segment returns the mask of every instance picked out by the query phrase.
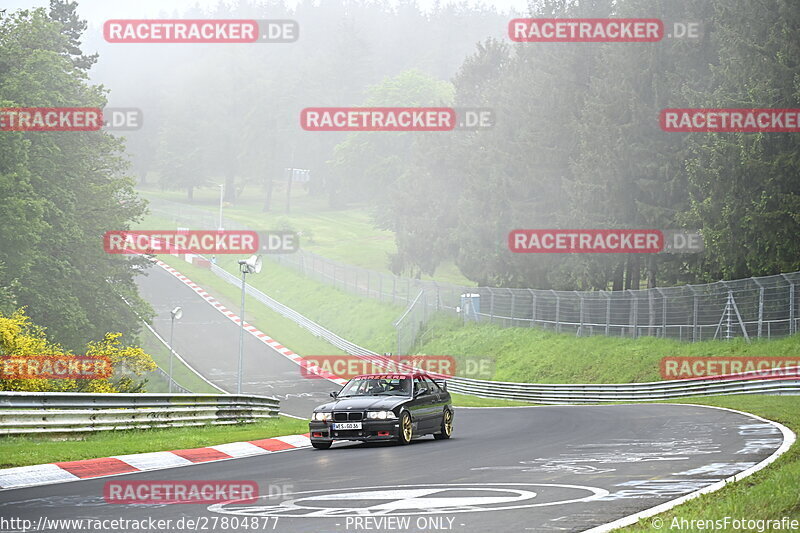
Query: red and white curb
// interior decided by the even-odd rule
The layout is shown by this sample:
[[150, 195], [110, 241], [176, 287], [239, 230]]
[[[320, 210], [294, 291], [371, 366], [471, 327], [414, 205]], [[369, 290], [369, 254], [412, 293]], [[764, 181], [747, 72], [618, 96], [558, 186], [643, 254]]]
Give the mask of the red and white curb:
[[[235, 313], [228, 309], [201, 287], [177, 270], [161, 260], [155, 259], [155, 264], [174, 276], [186, 285], [220, 312], [237, 325], [241, 325], [241, 318]], [[306, 363], [302, 357], [247, 322], [244, 322], [244, 330], [275, 350], [298, 365], [302, 366]], [[323, 377], [331, 381], [340, 385], [346, 384], [347, 380], [333, 376], [319, 374]], [[309, 372], [314, 372], [313, 368], [309, 367]]]
[[111, 457], [0, 469], [0, 490], [46, 485], [92, 478], [104, 477], [193, 465], [200, 463], [233, 459], [310, 447], [309, 434], [276, 437], [251, 441], [230, 443], [200, 448], [113, 456]]

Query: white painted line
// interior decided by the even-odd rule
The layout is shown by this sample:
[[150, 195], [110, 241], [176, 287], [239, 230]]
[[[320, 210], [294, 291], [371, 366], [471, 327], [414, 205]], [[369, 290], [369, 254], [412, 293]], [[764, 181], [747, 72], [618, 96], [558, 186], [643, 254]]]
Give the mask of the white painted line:
[[169, 452], [152, 452], [145, 453], [111, 456], [120, 460], [140, 470], [151, 470], [176, 466], [181, 466], [193, 463], [189, 460]]

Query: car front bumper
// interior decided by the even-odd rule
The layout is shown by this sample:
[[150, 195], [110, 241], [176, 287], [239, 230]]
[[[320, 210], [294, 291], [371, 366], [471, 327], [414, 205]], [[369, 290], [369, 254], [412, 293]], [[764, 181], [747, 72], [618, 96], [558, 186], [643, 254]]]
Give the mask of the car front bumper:
[[362, 421], [362, 429], [358, 430], [339, 430], [333, 429], [331, 422], [313, 421], [309, 422], [309, 431], [311, 442], [330, 442], [338, 440], [381, 441], [388, 441], [397, 439], [399, 432], [399, 420], [394, 419], [392, 420], [366, 420]]

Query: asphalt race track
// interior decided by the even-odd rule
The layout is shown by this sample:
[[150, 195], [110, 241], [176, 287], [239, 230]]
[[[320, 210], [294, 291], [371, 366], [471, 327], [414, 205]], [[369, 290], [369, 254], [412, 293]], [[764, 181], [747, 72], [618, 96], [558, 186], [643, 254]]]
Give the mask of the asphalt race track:
[[[171, 525], [160, 531], [254, 531], [242, 527], [245, 517], [257, 517], [258, 531], [302, 532], [395, 531], [516, 532], [584, 531], [682, 496], [749, 468], [772, 454], [784, 440], [778, 427], [736, 412], [688, 405], [647, 404], [612, 406], [561, 406], [522, 408], [456, 409], [454, 438], [443, 442], [426, 437], [406, 446], [341, 443], [326, 451], [304, 449], [178, 468], [0, 492], [0, 516], [38, 520], [43, 516], [49, 519], [172, 519]], [[184, 308], [184, 318], [174, 334], [178, 351], [206, 375], [229, 389], [233, 381], [237, 328], [183, 284], [155, 268], [141, 290], [161, 314], [177, 304]], [[251, 480], [258, 483], [261, 496], [256, 503], [185, 505], [107, 504], [102, 496], [105, 483], [114, 480]], [[326, 382], [301, 378], [297, 366], [254, 340], [247, 345], [246, 392], [280, 395], [290, 413], [307, 415], [315, 401], [324, 399], [333, 386]], [[159, 332], [168, 334], [168, 321], [158, 323]], [[197, 527], [187, 527], [185, 519], [199, 519]], [[117, 532], [138, 530], [117, 526]]]
[[[211, 382], [229, 392], [235, 392], [237, 374], [240, 327], [222, 314], [191, 289], [162, 268], [154, 266], [147, 271], [148, 275], [138, 278], [140, 295], [150, 303], [156, 313], [152, 326], [168, 342], [170, 331], [170, 310], [177, 306], [182, 306], [183, 317], [175, 322], [173, 343], [175, 351]], [[329, 393], [339, 387], [324, 379], [310, 379], [302, 377], [299, 366], [245, 331], [242, 391], [246, 394], [264, 395], [280, 398], [282, 412], [307, 419], [315, 406], [329, 400]], [[222, 302], [238, 315], [240, 303]]]

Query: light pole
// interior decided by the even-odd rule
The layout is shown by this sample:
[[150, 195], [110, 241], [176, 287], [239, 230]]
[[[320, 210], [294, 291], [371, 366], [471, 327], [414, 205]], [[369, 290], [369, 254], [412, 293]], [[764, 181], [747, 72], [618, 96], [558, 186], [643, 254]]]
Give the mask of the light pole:
[[238, 261], [242, 275], [241, 296], [240, 331], [238, 363], [237, 380], [237, 394], [241, 394], [242, 381], [243, 359], [244, 320], [245, 310], [245, 283], [246, 274], [260, 273], [262, 266], [262, 259], [260, 255], [254, 255], [247, 259], [243, 259]]
[[169, 344], [170, 351], [169, 366], [169, 392], [171, 393], [173, 390], [173, 363], [174, 355], [173, 342], [174, 324], [175, 320], [179, 320], [182, 316], [182, 308], [179, 306], [170, 311], [171, 317], [170, 339]]

